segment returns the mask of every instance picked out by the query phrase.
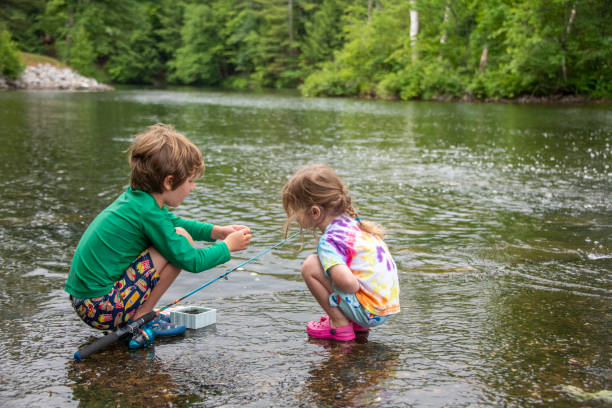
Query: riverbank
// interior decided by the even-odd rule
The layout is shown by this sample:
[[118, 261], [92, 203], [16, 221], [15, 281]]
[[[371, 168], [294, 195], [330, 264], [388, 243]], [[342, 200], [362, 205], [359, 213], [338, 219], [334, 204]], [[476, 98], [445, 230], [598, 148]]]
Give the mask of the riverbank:
[[437, 96], [425, 101], [446, 102], [459, 102], [482, 103], [496, 103], [519, 104], [597, 104], [612, 103], [612, 100], [604, 98], [592, 98], [587, 96], [575, 95], [554, 95], [538, 96], [526, 95], [514, 98], [478, 98], [472, 95], [464, 95], [463, 97], [449, 96]]
[[[13, 80], [0, 76], [0, 90], [56, 90], [79, 91], [106, 91], [115, 90], [112, 86], [100, 83], [95, 79], [82, 76], [67, 66], [59, 63], [45, 62], [39, 62], [27, 59], [28, 54], [24, 54], [24, 62], [28, 65], [19, 78]], [[420, 101], [450, 102], [487, 103], [526, 104], [595, 104], [612, 103], [612, 100], [604, 98], [591, 98], [586, 96], [572, 95], [523, 96], [514, 98], [478, 98], [472, 95], [466, 95], [459, 97], [448, 95], [441, 95]], [[361, 96], [360, 99], [374, 99], [385, 100], [375, 96]]]
[[[479, 98], [474, 95], [466, 94], [462, 96], [448, 95], [438, 95], [428, 98], [417, 98], [404, 101], [425, 102], [438, 102], [461, 103], [492, 103], [515, 104], [553, 104], [557, 105], [582, 104], [608, 104], [612, 103], [612, 99], [606, 98], [597, 98], [581, 95], [568, 95], [554, 94], [542, 96], [524, 95], [512, 98], [491, 97], [487, 98]], [[374, 100], [380, 100], [401, 101], [402, 99], [398, 97], [389, 97], [385, 98], [374, 95], [362, 95], [360, 96], [345, 96], [352, 98]]]
[[13, 80], [4, 77], [0, 75], [0, 90], [55, 90], [78, 91], [105, 91], [114, 90], [111, 86], [100, 83], [93, 78], [84, 77], [67, 67], [56, 66], [49, 63], [37, 63], [39, 64], [27, 66], [23, 72], [17, 79]]

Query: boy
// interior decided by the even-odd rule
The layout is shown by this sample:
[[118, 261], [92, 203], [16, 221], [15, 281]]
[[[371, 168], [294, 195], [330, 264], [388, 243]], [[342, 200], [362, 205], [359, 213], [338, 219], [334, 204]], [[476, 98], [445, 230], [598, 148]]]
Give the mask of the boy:
[[[219, 226], [181, 218], [168, 211], [165, 206], [178, 207], [194, 187], [194, 179], [203, 175], [204, 169], [202, 154], [192, 142], [169, 125], [157, 124], [149, 127], [146, 132], [137, 136], [128, 150], [131, 170], [130, 187], [95, 218], [83, 235], [76, 249], [65, 288], [79, 317], [91, 327], [104, 330], [112, 329], [130, 320], [134, 320], [151, 311], [157, 302], [183, 269], [197, 273], [211, 268], [230, 260], [230, 252], [247, 249], [251, 238], [250, 228], [242, 225]], [[183, 333], [186, 327], [173, 325], [162, 316], [158, 316], [150, 325], [155, 335], [171, 335]], [[207, 248], [194, 248], [193, 240], [213, 241], [222, 240]]]

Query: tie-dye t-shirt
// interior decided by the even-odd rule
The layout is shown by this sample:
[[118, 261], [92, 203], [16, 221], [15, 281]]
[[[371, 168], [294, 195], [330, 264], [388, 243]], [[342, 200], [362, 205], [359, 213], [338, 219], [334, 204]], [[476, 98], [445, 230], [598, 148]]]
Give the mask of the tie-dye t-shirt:
[[344, 215], [336, 218], [327, 226], [319, 242], [317, 252], [320, 260], [325, 271], [337, 264], [346, 264], [360, 282], [360, 287], [355, 295], [363, 307], [374, 315], [383, 316], [400, 312], [399, 297], [399, 285], [396, 265], [385, 243], [376, 236], [361, 230], [357, 221]]

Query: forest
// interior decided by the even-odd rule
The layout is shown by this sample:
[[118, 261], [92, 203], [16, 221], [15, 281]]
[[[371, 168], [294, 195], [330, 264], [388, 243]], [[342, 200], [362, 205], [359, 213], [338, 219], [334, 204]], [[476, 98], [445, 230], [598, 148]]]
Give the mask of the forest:
[[185, 85], [246, 89], [257, 88], [298, 89], [304, 96], [354, 96], [389, 99], [476, 98], [515, 98], [523, 96], [578, 95], [590, 98], [609, 98], [612, 94], [612, 8], [609, 0], [210, 0], [3, 0], [0, 10], [0, 69], [5, 76], [14, 77], [24, 68], [17, 55], [22, 52], [51, 56], [67, 64], [82, 74], [108, 83], [162, 86]]

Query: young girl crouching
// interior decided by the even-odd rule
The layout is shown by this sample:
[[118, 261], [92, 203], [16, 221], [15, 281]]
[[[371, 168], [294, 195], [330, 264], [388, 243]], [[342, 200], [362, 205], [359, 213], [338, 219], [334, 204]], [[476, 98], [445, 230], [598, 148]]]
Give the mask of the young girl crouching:
[[383, 239], [384, 231], [379, 225], [369, 222], [361, 221], [352, 205], [351, 198], [345, 185], [332, 168], [323, 164], [312, 164], [301, 169], [289, 179], [282, 191], [282, 201], [287, 216], [286, 231], [294, 220], [304, 229], [320, 230], [323, 234], [319, 241], [316, 255], [310, 255], [303, 263], [301, 272], [307, 287], [326, 313], [319, 321], [310, 321], [305, 329], [311, 337], [348, 341], [355, 339], [355, 331], [365, 331], [384, 323], [389, 316], [400, 312], [399, 297], [399, 285], [396, 265]]

